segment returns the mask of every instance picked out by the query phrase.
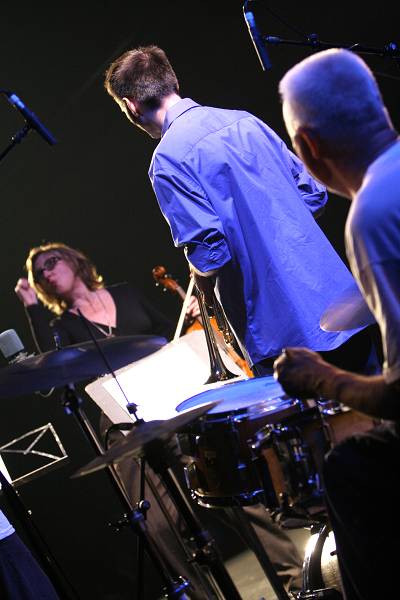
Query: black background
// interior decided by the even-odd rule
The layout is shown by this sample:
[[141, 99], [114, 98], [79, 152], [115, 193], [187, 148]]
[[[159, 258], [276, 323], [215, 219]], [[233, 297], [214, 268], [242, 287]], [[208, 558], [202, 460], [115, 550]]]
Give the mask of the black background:
[[[0, 163], [1, 215], [1, 295], [0, 330], [14, 328], [31, 352], [33, 348], [22, 307], [13, 291], [30, 247], [46, 241], [61, 241], [84, 251], [93, 259], [108, 284], [128, 280], [138, 285], [160, 309], [175, 320], [180, 310], [178, 298], [163, 293], [153, 285], [151, 269], [161, 263], [184, 287], [187, 283], [187, 267], [181, 251], [173, 247], [168, 227], [159, 211], [146, 172], [156, 143], [144, 134], [135, 131], [103, 89], [103, 72], [113, 59], [128, 48], [153, 42], [165, 49], [181, 83], [181, 94], [204, 104], [249, 110], [267, 122], [287, 141], [277, 89], [279, 81], [288, 68], [310, 53], [311, 49], [287, 45], [268, 48], [274, 69], [263, 74], [244, 24], [241, 2], [172, 1], [132, 2], [91, 1], [79, 3], [62, 1], [55, 3], [0, 3], [0, 88], [15, 91], [59, 140], [57, 145], [51, 148], [34, 131]], [[38, 525], [82, 598], [134, 598], [131, 583], [134, 564], [134, 538], [129, 530], [116, 535], [107, 528], [107, 520], [119, 517], [119, 507], [103, 473], [72, 481], [69, 476], [93, 456], [72, 418], [64, 414], [58, 393], [47, 399], [30, 397], [0, 401], [0, 444], [49, 421], [55, 425], [70, 457], [70, 464], [19, 488], [23, 499], [33, 510]], [[259, 1], [254, 9], [261, 32], [298, 40], [302, 35], [286, 26], [282, 20], [307, 34], [317, 32], [321, 40], [341, 44], [358, 43], [380, 48], [397, 37], [398, 21], [394, 3], [390, 9], [384, 3], [367, 10], [365, 3], [269, 2]], [[394, 123], [398, 124], [399, 68], [391, 58], [364, 56], [377, 76]], [[349, 202], [333, 196], [319, 224], [343, 257], [343, 228]], [[0, 149], [7, 147], [12, 135], [24, 124], [20, 115], [1, 95], [0, 100]], [[86, 409], [96, 422], [96, 411], [90, 404]], [[146, 598], [153, 597], [149, 587]]]

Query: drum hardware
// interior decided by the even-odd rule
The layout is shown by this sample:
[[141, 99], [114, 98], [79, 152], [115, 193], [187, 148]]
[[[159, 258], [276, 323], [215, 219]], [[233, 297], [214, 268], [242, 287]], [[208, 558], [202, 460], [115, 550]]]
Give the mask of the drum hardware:
[[303, 581], [302, 590], [297, 596], [297, 600], [343, 600], [340, 576], [333, 533], [326, 524], [314, 524], [311, 528], [311, 536], [306, 548], [303, 566]]
[[[196, 547], [192, 560], [208, 568], [225, 600], [242, 600], [216, 549], [214, 541], [206, 530], [204, 530], [194, 513], [169, 465], [171, 461], [168, 455], [168, 449], [164, 443], [183, 427], [202, 416], [209, 410], [216, 406], [216, 403], [208, 403], [182, 413], [171, 419], [164, 421], [141, 422], [129, 433], [122, 442], [114, 445], [102, 456], [95, 459], [74, 474], [74, 478], [86, 475], [130, 456], [138, 458], [145, 457], [146, 461], [155, 472], [159, 474], [161, 479], [189, 530]], [[151, 548], [154, 544], [146, 529], [143, 516], [135, 515], [131, 522], [135, 530]], [[158, 560], [156, 555], [155, 562], [162, 575], [168, 567]], [[171, 598], [182, 598], [176, 595], [176, 591], [166, 589]], [[171, 587], [171, 577], [167, 577], [169, 586]]]
[[338, 401], [330, 399], [319, 398], [317, 401], [318, 406], [322, 414], [322, 415], [331, 416], [342, 413], [343, 412], [347, 412], [351, 410], [350, 408], [346, 407], [343, 403], [339, 403]]
[[178, 437], [182, 451], [186, 456], [186, 468], [187, 484], [193, 497], [199, 505], [209, 508], [223, 508], [234, 522], [245, 542], [254, 553], [279, 600], [288, 600], [288, 596], [266, 552], [252, 528], [243, 507], [261, 501], [272, 487], [267, 478], [263, 480], [260, 468], [262, 463], [267, 467], [266, 462], [254, 457], [247, 442], [265, 423], [276, 424], [289, 415], [300, 410], [298, 401], [286, 397], [279, 383], [271, 376], [236, 382], [229, 382], [214, 390], [210, 390], [188, 399], [176, 407], [177, 412], [195, 407], [206, 401], [218, 400], [218, 404], [199, 419], [189, 424]]
[[[250, 448], [258, 459], [263, 458], [268, 463], [274, 494], [268, 494], [267, 505], [272, 511], [276, 511], [279, 515], [278, 519], [283, 526], [287, 526], [291, 519], [311, 518], [310, 510], [315, 514], [315, 510], [323, 507], [323, 494], [321, 478], [311, 449], [303, 436], [303, 427], [311, 421], [317, 421], [322, 431], [322, 424], [320, 414], [317, 408], [304, 408], [298, 412], [283, 418], [281, 422], [274, 425], [268, 424], [258, 431], [249, 442]], [[323, 436], [324, 452], [329, 449]]]

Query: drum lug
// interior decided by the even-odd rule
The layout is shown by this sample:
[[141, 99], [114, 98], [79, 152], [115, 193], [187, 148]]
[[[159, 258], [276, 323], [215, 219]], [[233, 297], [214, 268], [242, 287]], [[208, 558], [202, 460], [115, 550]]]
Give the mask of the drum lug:
[[308, 592], [301, 592], [296, 594], [295, 597], [296, 600], [343, 600], [342, 594], [336, 590], [331, 588], [324, 588]]

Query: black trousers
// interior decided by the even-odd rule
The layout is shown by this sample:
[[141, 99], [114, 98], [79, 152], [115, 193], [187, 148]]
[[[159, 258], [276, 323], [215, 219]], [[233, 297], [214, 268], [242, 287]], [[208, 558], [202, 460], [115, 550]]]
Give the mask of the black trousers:
[[398, 597], [397, 571], [399, 567], [398, 548], [400, 537], [400, 521], [398, 512], [400, 504], [399, 482], [400, 464], [400, 447], [399, 424], [385, 422], [367, 433], [355, 434], [336, 446], [326, 457], [324, 473], [326, 500], [336, 542], [338, 557], [346, 600], [384, 600]]
[[0, 541], [0, 600], [58, 600], [58, 596], [47, 576], [42, 570], [34, 557], [15, 532], [11, 535], [1, 540]]

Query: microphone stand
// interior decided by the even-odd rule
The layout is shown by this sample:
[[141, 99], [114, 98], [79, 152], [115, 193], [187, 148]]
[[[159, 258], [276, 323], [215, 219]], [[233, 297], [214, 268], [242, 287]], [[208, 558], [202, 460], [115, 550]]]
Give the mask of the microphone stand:
[[0, 154], [0, 161], [19, 143], [24, 139], [32, 128], [26, 123], [24, 127], [20, 130], [14, 134], [15, 135], [11, 138], [11, 142]]
[[23, 128], [15, 133], [11, 138], [11, 142], [0, 154], [0, 161], [19, 143], [23, 140], [32, 129], [36, 129], [41, 136], [49, 143], [52, 145], [56, 143], [55, 139], [52, 135], [43, 125], [36, 116], [26, 106], [14, 93], [4, 89], [0, 89], [0, 94], [5, 95], [12, 104], [21, 112], [25, 119], [25, 124]]
[[262, 39], [265, 44], [276, 45], [291, 45], [309, 47], [315, 50], [319, 50], [333, 48], [340, 48], [349, 50], [358, 54], [366, 54], [392, 58], [398, 61], [398, 66], [400, 66], [400, 50], [398, 46], [395, 42], [390, 42], [381, 48], [368, 46], [357, 43], [351, 44], [346, 44], [331, 42], [325, 42], [319, 39], [318, 34], [314, 33], [308, 35], [307, 40], [295, 40], [285, 39], [278, 36], [268, 35], [263, 35]]

